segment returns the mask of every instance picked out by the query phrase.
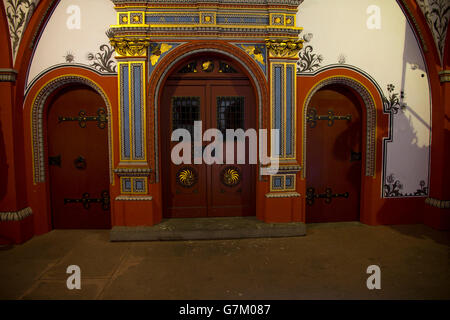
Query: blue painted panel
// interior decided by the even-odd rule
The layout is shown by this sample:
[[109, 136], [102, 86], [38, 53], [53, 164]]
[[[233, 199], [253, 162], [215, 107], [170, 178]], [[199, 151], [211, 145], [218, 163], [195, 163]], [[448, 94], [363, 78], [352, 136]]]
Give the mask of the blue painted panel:
[[123, 178], [122, 181], [122, 191], [125, 192], [130, 192], [132, 191], [131, 184], [131, 179], [129, 178]]
[[216, 19], [217, 19], [217, 24], [246, 25], [268, 25], [269, 23], [269, 17], [267, 16], [257, 16], [237, 15], [218, 15]]
[[166, 15], [165, 16], [159, 15], [146, 15], [146, 19], [145, 20], [147, 24], [198, 24], [199, 22], [199, 16], [197, 15], [172, 15], [174, 16]]
[[134, 182], [134, 192], [145, 192], [145, 180], [143, 179], [135, 179]]
[[274, 129], [278, 129], [280, 133], [279, 137], [280, 151], [282, 155], [283, 148], [283, 141], [282, 114], [283, 95], [282, 89], [283, 91], [282, 74], [282, 67], [275, 67], [274, 88], [275, 103], [274, 108]]
[[140, 159], [144, 158], [143, 151], [143, 137], [142, 114], [143, 109], [142, 92], [142, 65], [137, 65], [139, 66], [133, 65], [133, 77], [134, 100], [134, 104], [133, 109], [134, 115], [133, 132], [134, 130], [133, 139], [134, 137], [133, 146], [133, 155], [135, 159]]
[[130, 136], [129, 131], [130, 127], [129, 108], [129, 72], [128, 74], [129, 69], [128, 65], [122, 65], [120, 70], [121, 74], [121, 116], [122, 138], [122, 159], [130, 159]]
[[293, 97], [293, 89], [294, 81], [293, 74], [294, 76], [293, 68], [289, 65], [286, 69], [286, 148], [286, 156], [293, 156], [293, 149], [292, 142], [294, 138], [293, 135], [293, 129], [292, 122], [294, 114]]

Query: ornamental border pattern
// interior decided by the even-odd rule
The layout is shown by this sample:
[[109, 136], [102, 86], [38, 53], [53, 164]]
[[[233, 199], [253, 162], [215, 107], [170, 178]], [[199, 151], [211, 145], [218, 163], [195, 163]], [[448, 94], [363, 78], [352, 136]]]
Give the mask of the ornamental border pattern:
[[45, 167], [44, 134], [43, 130], [44, 112], [45, 104], [51, 93], [65, 85], [73, 83], [78, 83], [86, 85], [95, 90], [103, 99], [108, 111], [108, 151], [109, 149], [110, 182], [112, 185], [114, 177], [112, 171], [113, 166], [112, 151], [112, 128], [111, 123], [112, 119], [111, 106], [106, 95], [100, 87], [92, 81], [90, 79], [75, 75], [69, 75], [67, 76], [62, 76], [52, 80], [43, 87], [36, 96], [32, 106], [32, 114], [31, 118], [32, 134], [33, 174], [34, 183], [41, 183], [45, 182]]
[[[367, 177], [372, 177], [375, 175], [376, 135], [376, 108], [375, 103], [367, 89], [355, 80], [341, 76], [335, 76], [319, 82], [309, 94], [305, 101], [303, 113], [303, 133], [302, 168], [305, 168], [306, 158], [307, 130], [307, 113], [309, 104], [314, 94], [324, 87], [333, 84], [340, 84], [348, 86], [356, 90], [363, 100], [367, 111], [366, 115], [367, 119], [366, 124], [367, 127], [366, 132], [366, 150], [365, 173]], [[306, 170], [302, 170], [302, 178], [304, 179], [306, 174]]]
[[[158, 3], [161, 4], [169, 3], [174, 4], [174, 3], [178, 4], [178, 3], [186, 5], [194, 3], [194, 5], [205, 3], [211, 3], [215, 4], [217, 3], [247, 5], [245, 4], [255, 5], [253, 4], [260, 5], [282, 5], [297, 6], [301, 4], [304, 0], [194, 0], [196, 1], [188, 0], [160, 0], [158, 1], [154, 1], [152, 4]], [[116, 5], [121, 5], [128, 4], [132, 1], [128, 0], [111, 0]], [[132, 3], [143, 3], [148, 4], [148, 0], [133, 0]]]
[[441, 200], [429, 197], [425, 199], [425, 203], [433, 207], [435, 207], [441, 209], [450, 209], [450, 200]]
[[13, 69], [0, 69], [0, 82], [15, 82], [18, 73], [17, 70]]
[[12, 212], [0, 212], [0, 220], [1, 222], [8, 221], [20, 221], [33, 214], [32, 209], [29, 207], [27, 207], [23, 209], [18, 211]]
[[175, 65], [180, 61], [190, 56], [193, 56], [197, 54], [208, 53], [218, 53], [226, 56], [237, 62], [248, 71], [255, 84], [257, 93], [255, 98], [258, 100], [258, 122], [259, 128], [262, 128], [263, 120], [263, 108], [262, 104], [263, 100], [263, 95], [262, 88], [259, 87], [259, 82], [257, 77], [249, 67], [238, 57], [224, 50], [213, 48], [203, 48], [199, 49], [196, 49], [192, 51], [186, 52], [176, 57], [166, 68], [160, 75], [155, 88], [155, 95], [153, 98], [153, 115], [154, 139], [153, 143], [154, 153], [155, 177], [155, 182], [159, 182], [159, 150], [158, 146], [159, 140], [159, 128], [160, 124], [158, 120], [160, 109], [161, 107], [158, 102], [159, 95], [162, 95], [162, 80], [172, 68]]

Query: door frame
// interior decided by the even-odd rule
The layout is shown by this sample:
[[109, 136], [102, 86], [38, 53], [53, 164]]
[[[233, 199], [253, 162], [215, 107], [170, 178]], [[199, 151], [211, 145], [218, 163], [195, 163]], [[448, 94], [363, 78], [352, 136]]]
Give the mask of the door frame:
[[[90, 77], [84, 75], [67, 73], [52, 78], [39, 88], [31, 103], [30, 118], [31, 140], [31, 158], [32, 164], [31, 174], [34, 187], [41, 185], [45, 188], [38, 188], [36, 196], [40, 199], [40, 203], [39, 207], [46, 211], [46, 222], [48, 230], [53, 230], [52, 219], [52, 208], [50, 198], [50, 187], [49, 170], [47, 161], [48, 157], [48, 144], [47, 117], [50, 99], [62, 89], [74, 84], [89, 87], [102, 97], [107, 111], [108, 119], [108, 160], [109, 182], [109, 191], [111, 195], [111, 188], [114, 184], [114, 179], [113, 166], [114, 162], [113, 149], [113, 118], [111, 104], [110, 100], [102, 87]], [[110, 210], [111, 218], [112, 221], [112, 210]]]
[[[269, 127], [269, 97], [268, 80], [267, 76], [263, 70], [252, 57], [237, 47], [228, 43], [219, 41], [198, 41], [196, 42], [183, 44], [177, 47], [161, 59], [153, 70], [148, 83], [148, 91], [147, 95], [150, 108], [147, 113], [147, 126], [154, 129], [153, 133], [148, 133], [148, 147], [149, 153], [154, 155], [149, 161], [151, 166], [154, 170], [151, 183], [156, 185], [158, 192], [153, 198], [158, 208], [158, 216], [162, 218], [162, 200], [161, 157], [159, 153], [161, 149], [161, 140], [159, 124], [161, 123], [161, 106], [162, 94], [165, 84], [169, 77], [178, 68], [197, 56], [211, 54], [231, 60], [233, 64], [240, 68], [249, 80], [253, 89], [255, 98], [255, 118], [256, 130]], [[263, 177], [260, 173], [260, 168], [257, 164], [255, 178], [255, 187], [254, 202], [258, 196], [258, 184], [264, 183]], [[256, 208], [255, 214], [259, 219], [263, 219], [263, 213]]]
[[[367, 148], [369, 136], [368, 129], [368, 121], [363, 121], [367, 118], [368, 110], [365, 114], [364, 105], [368, 108], [363, 98], [357, 90], [349, 85], [338, 82], [336, 78], [334, 78], [331, 83], [324, 81], [315, 86], [308, 98], [308, 104], [306, 105], [304, 118], [303, 163], [302, 169], [303, 167], [302, 175], [307, 178], [306, 174], [308, 162], [306, 162], [307, 146], [308, 148], [307, 142], [308, 120], [307, 113], [309, 109], [312, 98], [322, 90], [325, 89], [332, 90], [337, 87], [350, 91], [356, 99], [357, 107], [359, 110], [361, 116], [359, 120], [361, 127], [361, 156], [362, 154], [361, 162], [366, 164], [365, 166], [361, 164], [361, 168], [359, 174], [359, 198], [357, 220], [351, 220], [354, 221], [361, 221], [361, 201], [362, 203], [363, 182], [364, 170], [367, 174], [370, 170], [370, 166], [367, 162], [368, 157], [367, 152]], [[308, 215], [312, 213], [308, 209], [309, 205], [305, 205], [305, 222], [307, 222]], [[305, 185], [308, 186], [308, 180], [305, 178]], [[324, 221], [325, 224], [328, 221]]]
[[[377, 175], [376, 161], [378, 157], [377, 152], [377, 145], [380, 139], [377, 129], [377, 114], [378, 110], [376, 101], [374, 97], [375, 93], [366, 86], [359, 78], [363, 78], [373, 83], [371, 80], [360, 74], [355, 72], [354, 74], [350, 75], [339, 74], [326, 77], [314, 84], [307, 94], [303, 103], [302, 124], [302, 156], [301, 165], [303, 169], [301, 177], [304, 182], [306, 195], [306, 184], [307, 178], [306, 174], [307, 156], [307, 115], [310, 102], [312, 98], [319, 90], [331, 85], [339, 85], [352, 91], [361, 103], [362, 120], [362, 148], [364, 151], [362, 154], [361, 179], [360, 188], [359, 221], [364, 222], [368, 213], [365, 209], [369, 203], [369, 199], [373, 190], [366, 190], [366, 185], [367, 179], [374, 181]], [[306, 222], [307, 209], [305, 200], [303, 208]], [[378, 91], [377, 95], [378, 101], [382, 100]], [[374, 84], [377, 89], [378, 84]]]

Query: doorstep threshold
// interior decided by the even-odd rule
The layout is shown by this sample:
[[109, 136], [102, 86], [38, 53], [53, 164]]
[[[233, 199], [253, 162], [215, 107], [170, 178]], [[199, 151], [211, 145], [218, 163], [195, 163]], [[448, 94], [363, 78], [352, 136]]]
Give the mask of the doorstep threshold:
[[259, 220], [255, 217], [216, 217], [214, 218], [181, 218], [163, 219], [159, 224], [152, 226], [138, 226], [134, 227], [124, 226], [116, 226], [111, 229], [110, 234], [110, 241], [165, 241], [198, 240], [237, 239], [254, 238], [292, 237], [303, 236], [306, 234], [306, 225], [300, 222], [288, 223], [266, 223]]

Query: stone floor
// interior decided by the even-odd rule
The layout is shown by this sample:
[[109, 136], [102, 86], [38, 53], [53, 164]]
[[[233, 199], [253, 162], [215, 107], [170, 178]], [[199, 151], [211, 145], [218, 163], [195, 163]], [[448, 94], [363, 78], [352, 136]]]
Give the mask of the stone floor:
[[[423, 225], [369, 227], [358, 223], [327, 224], [307, 225], [307, 235], [303, 237], [219, 240], [154, 242], [109, 242], [109, 230], [55, 230], [49, 233], [32, 239], [24, 244], [10, 248], [4, 247], [0, 249], [0, 299], [450, 299], [450, 233], [437, 231]], [[68, 290], [66, 286], [67, 277], [66, 270], [69, 265], [78, 265], [81, 269], [81, 290]], [[366, 286], [367, 277], [366, 270], [369, 265], [378, 265], [381, 269], [381, 290], [368, 290]]]

